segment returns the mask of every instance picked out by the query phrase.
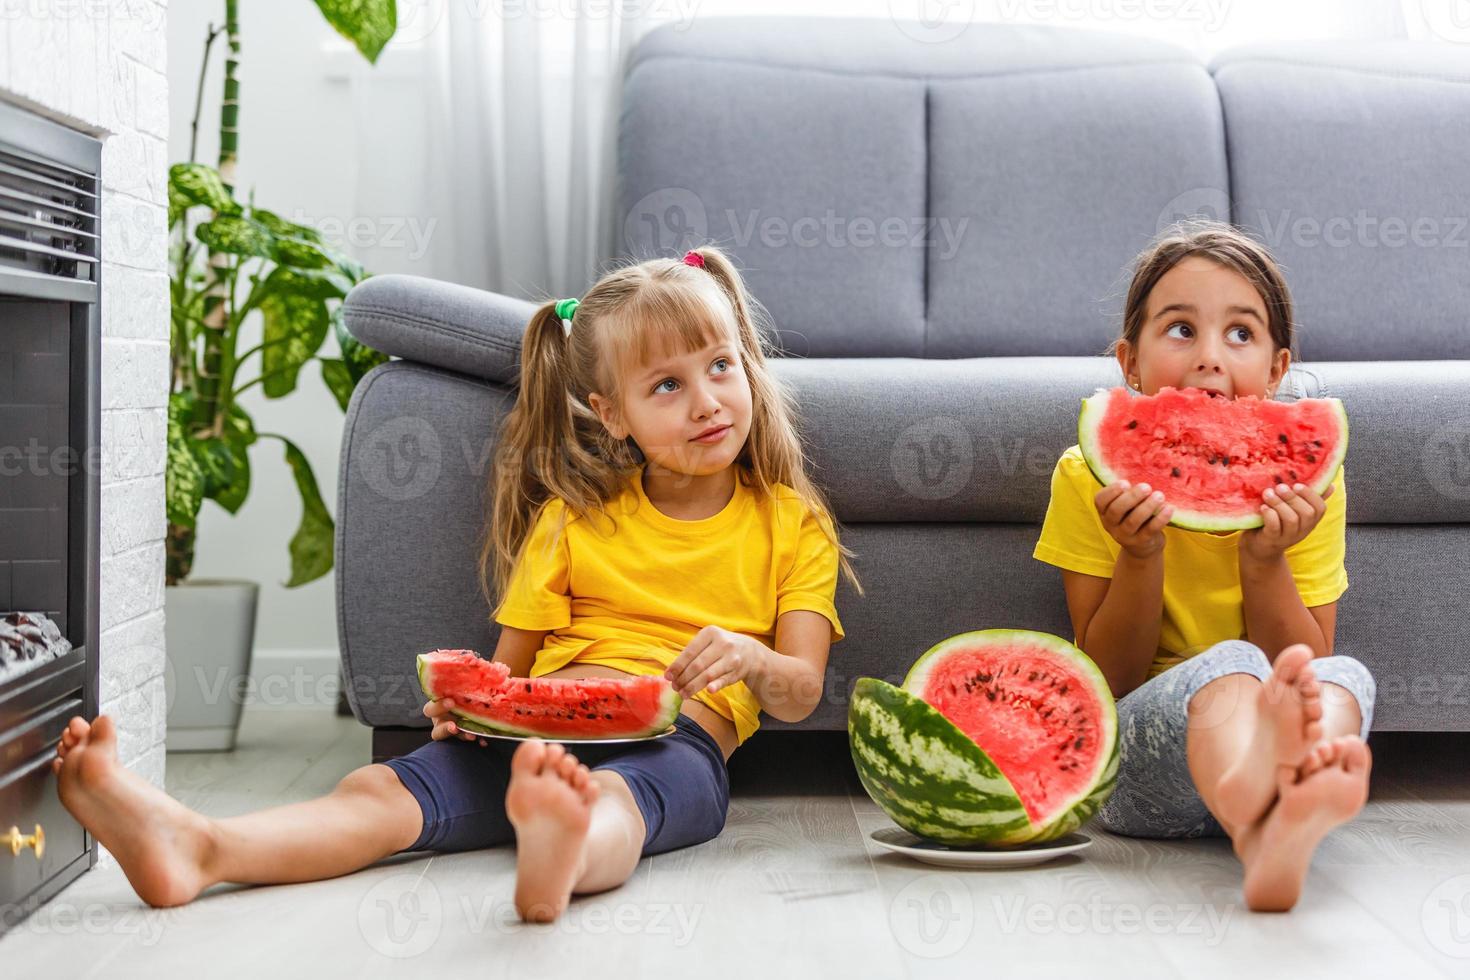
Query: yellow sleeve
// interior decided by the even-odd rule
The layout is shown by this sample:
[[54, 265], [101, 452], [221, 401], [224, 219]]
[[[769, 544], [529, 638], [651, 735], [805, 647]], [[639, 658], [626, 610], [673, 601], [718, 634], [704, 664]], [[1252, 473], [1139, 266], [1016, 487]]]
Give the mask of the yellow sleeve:
[[1302, 541], [1287, 549], [1285, 554], [1303, 604], [1308, 607], [1328, 604], [1337, 601], [1348, 587], [1345, 563], [1346, 497], [1344, 472], [1340, 470], [1334, 482], [1334, 491], [1326, 501], [1326, 510], [1321, 521]]
[[522, 547], [500, 605], [493, 616], [497, 623], [514, 628], [537, 631], [548, 631], [569, 626], [571, 602], [569, 586], [570, 557], [565, 529], [560, 526], [565, 507], [560, 500], [554, 499], [543, 506]]
[[1076, 447], [1072, 447], [1060, 459], [1052, 475], [1051, 494], [1039, 539], [1033, 553], [1034, 558], [1064, 569], [1101, 577], [1112, 578], [1117, 554], [1109, 546], [1111, 540], [1101, 523], [1093, 499], [1101, 488]]
[[777, 586], [777, 618], [791, 610], [808, 610], [822, 614], [831, 622], [834, 643], [842, 639], [845, 634], [835, 608], [834, 600], [839, 568], [839, 552], [824, 530], [828, 525], [803, 505], [795, 559]]

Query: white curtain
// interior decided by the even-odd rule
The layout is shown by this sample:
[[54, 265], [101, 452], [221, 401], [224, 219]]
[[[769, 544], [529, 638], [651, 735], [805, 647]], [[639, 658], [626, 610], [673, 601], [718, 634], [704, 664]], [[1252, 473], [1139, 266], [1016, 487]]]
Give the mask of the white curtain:
[[578, 295], [599, 273], [612, 251], [616, 126], [625, 57], [643, 34], [674, 12], [658, 3], [610, 0], [401, 0], [400, 13], [409, 13], [405, 28], [423, 33], [420, 63], [426, 103], [428, 203], [438, 219], [433, 274], [445, 279], [531, 298]]
[[846, 0], [400, 0], [399, 32], [385, 56], [396, 52], [398, 68], [355, 71], [359, 126], [383, 130], [372, 88], [408, 73], [421, 94], [423, 139], [410, 146], [374, 146], [382, 166], [397, 167], [424, 186], [414, 193], [435, 222], [425, 265], [411, 271], [533, 299], [582, 293], [615, 253], [615, 150], [622, 70], [630, 50], [646, 32], [662, 23], [742, 15], [864, 16], [896, 20], [958, 20], [969, 28], [985, 22], [1042, 23], [1148, 35], [1184, 45], [1206, 58], [1225, 47], [1266, 40], [1441, 38], [1463, 0]]

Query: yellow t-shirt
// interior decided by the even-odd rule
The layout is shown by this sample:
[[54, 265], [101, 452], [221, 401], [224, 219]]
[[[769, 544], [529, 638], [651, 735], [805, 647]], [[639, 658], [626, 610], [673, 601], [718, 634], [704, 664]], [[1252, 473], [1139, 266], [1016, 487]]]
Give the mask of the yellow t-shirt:
[[[1246, 637], [1238, 558], [1239, 531], [1222, 534], [1189, 531], [1169, 525], [1164, 531], [1166, 541], [1162, 623], [1159, 648], [1148, 674], [1150, 678], [1223, 640]], [[1076, 445], [1063, 454], [1052, 475], [1051, 497], [1033, 557], [1064, 569], [1111, 579], [1121, 546], [1105, 531], [1093, 500], [1101, 488]], [[1284, 552], [1303, 603], [1309, 607], [1335, 602], [1349, 586], [1344, 565], [1346, 499], [1343, 473], [1339, 472], [1321, 522], [1301, 541]]]
[[[831, 621], [833, 643], [845, 636], [833, 604], [840, 557], [816, 517], [790, 488], [780, 484], [772, 495], [762, 495], [739, 478], [731, 501], [717, 514], [701, 520], [682, 520], [663, 514], [647, 499], [639, 470], [634, 472], [622, 492], [591, 520], [576, 517], [559, 498], [548, 501], [539, 513], [493, 619], [506, 627], [549, 632], [531, 670], [532, 677], [547, 674], [573, 662], [604, 665], [635, 674], [660, 675], [702, 628], [712, 624], [773, 646], [777, 617], [793, 609], [816, 611]], [[734, 723], [741, 743], [758, 728], [760, 705], [745, 683], [737, 683], [713, 693], [704, 690], [693, 697]]]

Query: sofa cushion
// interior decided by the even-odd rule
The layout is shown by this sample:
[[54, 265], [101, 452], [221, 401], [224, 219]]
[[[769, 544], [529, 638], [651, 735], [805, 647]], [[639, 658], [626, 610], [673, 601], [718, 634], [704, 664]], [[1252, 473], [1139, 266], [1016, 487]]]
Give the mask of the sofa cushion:
[[[783, 360], [775, 365], [800, 402], [811, 459], [840, 519], [846, 522], [898, 521], [1040, 521], [1047, 505], [1052, 470], [1059, 455], [1075, 441], [1080, 400], [1098, 388], [1123, 383], [1115, 361], [1100, 357], [1052, 358]], [[1352, 523], [1470, 522], [1470, 361], [1317, 364], [1294, 367], [1278, 397], [1329, 396], [1342, 398], [1349, 416], [1348, 515]]]
[[1223, 110], [1228, 141], [1234, 220], [1269, 246], [1286, 268], [1303, 332], [1301, 355], [1309, 361], [1470, 358], [1470, 125], [1470, 63], [1462, 47], [1405, 42], [1364, 44], [1273, 44], [1236, 49], [1220, 56], [1212, 67]]
[[1118, 306], [1117, 278], [1174, 206], [1193, 205], [1198, 187], [1227, 187], [1218, 101], [1203, 64], [1183, 48], [1147, 39], [1061, 28], [984, 25], [938, 45], [908, 37], [887, 19], [789, 18], [704, 18], [651, 32], [634, 51], [627, 74], [619, 143], [620, 205], [618, 246], [635, 258], [678, 252], [693, 241], [711, 240], [735, 255], [752, 290], [770, 312], [787, 351], [798, 356], [977, 356], [987, 354], [1094, 354], [1108, 338], [1102, 309]]

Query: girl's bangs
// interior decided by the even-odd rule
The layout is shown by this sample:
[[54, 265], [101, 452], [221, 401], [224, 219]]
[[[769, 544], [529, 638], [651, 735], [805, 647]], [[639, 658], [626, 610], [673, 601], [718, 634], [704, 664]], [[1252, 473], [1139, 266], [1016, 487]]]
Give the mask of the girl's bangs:
[[708, 290], [676, 287], [666, 289], [647, 289], [611, 318], [605, 335], [620, 375], [628, 368], [650, 363], [658, 358], [693, 352], [723, 341], [738, 345], [738, 334], [729, 306], [717, 289], [712, 296]]

